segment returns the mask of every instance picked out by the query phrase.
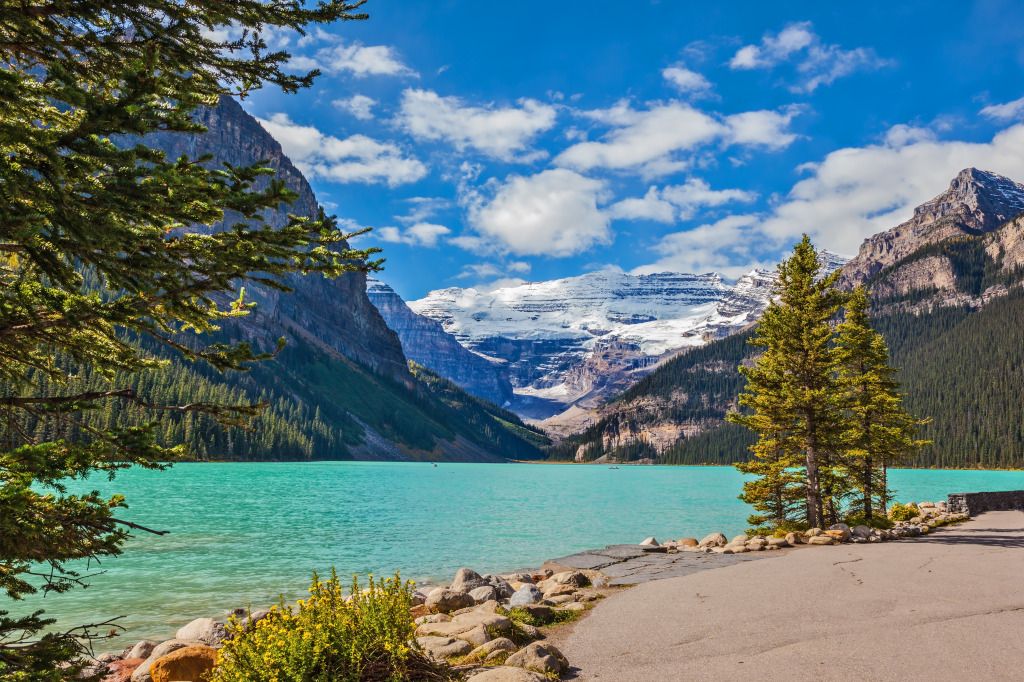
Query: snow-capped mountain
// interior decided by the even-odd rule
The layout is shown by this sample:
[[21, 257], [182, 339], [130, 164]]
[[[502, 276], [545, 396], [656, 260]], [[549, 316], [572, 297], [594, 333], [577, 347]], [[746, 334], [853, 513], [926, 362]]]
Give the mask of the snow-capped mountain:
[[[606, 270], [551, 281], [529, 283], [487, 291], [470, 288], [449, 288], [430, 292], [425, 298], [407, 303], [414, 312], [437, 321], [465, 347], [484, 356], [506, 360], [517, 399], [511, 407], [525, 416], [542, 419], [557, 414], [573, 404], [589, 406], [651, 371], [657, 364], [686, 348], [695, 347], [740, 330], [756, 320], [770, 300], [775, 273], [755, 268], [730, 286], [716, 273], [701, 274], [661, 273], [639, 276]], [[830, 270], [841, 266], [847, 259], [823, 251], [823, 262]]]

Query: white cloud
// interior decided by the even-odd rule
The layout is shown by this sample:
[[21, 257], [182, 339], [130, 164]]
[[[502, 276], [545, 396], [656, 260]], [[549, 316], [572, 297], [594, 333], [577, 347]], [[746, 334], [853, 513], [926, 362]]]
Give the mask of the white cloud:
[[395, 243], [402, 243], [415, 246], [433, 247], [437, 246], [438, 240], [442, 237], [451, 233], [451, 230], [443, 225], [421, 222], [412, 225], [403, 231], [393, 226], [383, 227], [375, 229], [372, 234], [384, 241]]
[[762, 111], [746, 112], [724, 117], [717, 117], [697, 110], [685, 103], [674, 101], [657, 104], [646, 110], [636, 110], [627, 102], [621, 101], [609, 109], [584, 112], [587, 117], [614, 127], [599, 141], [584, 141], [571, 146], [555, 158], [557, 164], [584, 171], [594, 168], [636, 171], [646, 177], [655, 177], [684, 170], [693, 163], [688, 155], [701, 147], [718, 141], [725, 145], [737, 144], [778, 149], [791, 143], [796, 137], [787, 131], [788, 124], [800, 110], [791, 106], [783, 112]]
[[946, 190], [951, 180], [963, 169], [973, 166], [1019, 180], [1024, 178], [1024, 122], [997, 133], [990, 142], [941, 141], [911, 126], [895, 126], [882, 143], [833, 151], [819, 163], [802, 165], [798, 170], [809, 173], [767, 214], [732, 215], [716, 223], [666, 236], [655, 249], [659, 260], [637, 271], [650, 272], [673, 268], [694, 271], [713, 269], [734, 275], [756, 265], [754, 254], [781, 253], [807, 232], [818, 247], [840, 253], [855, 254], [865, 238], [900, 224], [912, 216], [914, 208]]
[[476, 264], [467, 264], [455, 278], [460, 279], [474, 277], [482, 280], [487, 279], [502, 278], [488, 284], [487, 288], [491, 289], [512, 284], [513, 286], [522, 283], [522, 279], [506, 277], [510, 273], [528, 273], [531, 269], [530, 264], [522, 261], [515, 261], [502, 264], [498, 264], [489, 262]]
[[319, 69], [325, 73], [333, 74], [348, 72], [357, 77], [376, 75], [419, 77], [418, 73], [405, 65], [392, 47], [383, 45], [365, 46], [358, 42], [346, 43], [336, 36], [324, 33], [318, 38], [337, 43], [317, 50], [314, 56], [295, 55], [288, 62], [288, 68], [303, 70]]
[[375, 118], [371, 108], [378, 104], [378, 101], [365, 95], [358, 94], [346, 99], [339, 99], [332, 102], [334, 106], [341, 110], [349, 113], [359, 120], [369, 120]]
[[552, 169], [530, 176], [509, 175], [503, 183], [492, 182], [488, 188], [490, 197], [477, 190], [470, 191], [463, 199], [469, 222], [480, 236], [462, 236], [456, 243], [476, 251], [564, 257], [585, 251], [596, 244], [605, 244], [611, 242], [610, 219], [597, 205], [606, 195], [604, 182], [588, 178], [566, 169]]
[[609, 207], [608, 211], [613, 218], [634, 219], [646, 219], [669, 223], [692, 218], [700, 207], [716, 207], [732, 202], [752, 202], [758, 197], [757, 193], [738, 189], [712, 190], [707, 182], [698, 178], [692, 178], [682, 185], [667, 186], [659, 190], [656, 186], [651, 187], [642, 199], [632, 198], [617, 202]]
[[529, 149], [529, 144], [539, 133], [549, 129], [554, 125], [557, 113], [555, 107], [530, 99], [521, 99], [516, 103], [520, 106], [499, 107], [492, 104], [480, 107], [466, 105], [457, 97], [442, 97], [430, 90], [408, 89], [402, 93], [401, 110], [397, 120], [404, 130], [417, 139], [442, 140], [452, 144], [461, 151], [469, 147], [489, 156], [506, 161], [516, 160], [527, 161], [545, 157], [546, 152]]
[[980, 111], [980, 114], [997, 121], [1008, 122], [1013, 120], [1024, 119], [1024, 96], [1022, 98], [1003, 104], [987, 106]]
[[295, 124], [285, 113], [272, 114], [268, 119], [258, 119], [261, 125], [281, 144], [284, 151], [300, 170], [309, 177], [344, 183], [353, 182], [375, 183], [382, 182], [392, 186], [413, 182], [423, 178], [427, 172], [426, 166], [416, 158], [405, 154], [402, 149], [392, 142], [380, 142], [363, 135], [354, 135], [344, 139], [324, 134], [314, 127]]
[[777, 36], [766, 32], [759, 45], [747, 45], [739, 48], [728, 64], [734, 70], [770, 69], [780, 63], [800, 57], [797, 69], [801, 79], [789, 88], [795, 92], [813, 92], [818, 86], [830, 84], [839, 78], [860, 71], [876, 70], [890, 64], [888, 60], [880, 58], [873, 49], [860, 47], [850, 50], [843, 50], [840, 46], [823, 44], [819, 36], [814, 33], [810, 21], [788, 24]]
[[414, 224], [419, 222], [423, 222], [443, 211], [452, 207], [452, 202], [447, 199], [439, 197], [412, 197], [402, 200], [411, 206], [407, 214], [399, 216], [394, 216], [396, 220], [406, 225]]
[[758, 242], [755, 232], [757, 221], [755, 216], [738, 215], [726, 217], [714, 223], [701, 225], [695, 228], [663, 237], [654, 250], [660, 256], [656, 262], [635, 268], [631, 274], [650, 274], [660, 272], [686, 272], [701, 273], [715, 271], [730, 277], [736, 277], [756, 267], [770, 267], [772, 264], [759, 262], [754, 259], [752, 245]]
[[818, 41], [818, 37], [811, 32], [811, 22], [801, 22], [788, 25], [777, 35], [766, 34], [763, 38], [760, 46], [754, 45], [748, 45], [740, 48], [730, 61], [730, 67], [735, 70], [739, 70], [759, 68], [767, 68], [787, 59], [792, 54], [805, 48]]
[[699, 94], [710, 90], [712, 86], [705, 76], [681, 66], [673, 66], [662, 70], [662, 76], [677, 89], [681, 92]]

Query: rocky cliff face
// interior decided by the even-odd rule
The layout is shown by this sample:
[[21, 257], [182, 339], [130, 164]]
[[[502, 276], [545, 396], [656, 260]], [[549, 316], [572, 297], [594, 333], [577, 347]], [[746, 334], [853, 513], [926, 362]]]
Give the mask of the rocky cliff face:
[[[332, 280], [316, 275], [290, 277], [287, 282], [295, 291], [287, 295], [251, 283], [246, 285], [247, 298], [258, 302], [256, 312], [246, 319], [245, 326], [271, 342], [286, 332], [312, 338], [350, 358], [372, 367], [375, 371], [407, 384], [412, 382], [398, 336], [390, 329], [365, 294], [365, 274], [358, 272], [350, 272]], [[288, 223], [288, 215], [316, 216], [318, 203], [308, 182], [285, 155], [279, 143], [232, 98], [223, 97], [217, 107], [199, 109], [196, 119], [209, 129], [205, 135], [162, 133], [147, 136], [146, 144], [166, 150], [170, 159], [186, 155], [191, 158], [213, 153], [217, 164], [228, 162], [237, 165], [248, 165], [260, 160], [266, 160], [288, 187], [300, 195], [293, 204], [264, 216], [271, 226], [281, 227]], [[238, 216], [227, 215], [224, 222], [211, 226], [194, 226], [197, 231], [216, 231], [238, 220]], [[263, 188], [270, 179], [261, 179]]]
[[513, 389], [509, 380], [507, 362], [488, 359], [466, 349], [436, 321], [413, 312], [399, 295], [388, 285], [371, 277], [367, 281], [366, 293], [370, 301], [379, 311], [389, 327], [397, 333], [407, 358], [435, 371], [473, 394], [500, 405], [507, 404], [514, 399]]
[[866, 239], [857, 256], [844, 266], [839, 286], [851, 287], [861, 284], [887, 267], [892, 266], [924, 246], [963, 236], [974, 236], [992, 231], [1024, 210], [1024, 186], [1000, 175], [969, 167], [958, 174], [945, 192], [916, 208], [911, 219], [889, 230]]

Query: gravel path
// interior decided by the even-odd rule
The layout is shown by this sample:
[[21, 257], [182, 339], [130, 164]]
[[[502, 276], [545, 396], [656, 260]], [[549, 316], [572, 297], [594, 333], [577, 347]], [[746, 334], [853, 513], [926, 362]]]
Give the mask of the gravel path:
[[908, 680], [966, 678], [974, 681], [1022, 679], [1024, 664], [1024, 512], [989, 512], [959, 526], [935, 531], [927, 537], [890, 543], [810, 547], [788, 551], [771, 561], [752, 561], [641, 584], [605, 599], [568, 636], [561, 650], [576, 668], [576, 679], [624, 682], [684, 680]]

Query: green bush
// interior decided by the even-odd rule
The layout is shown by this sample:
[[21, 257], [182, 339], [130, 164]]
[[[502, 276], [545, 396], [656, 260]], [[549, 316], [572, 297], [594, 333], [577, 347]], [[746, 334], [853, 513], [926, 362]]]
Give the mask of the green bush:
[[863, 515], [854, 515], [848, 516], [842, 521], [852, 528], [861, 525], [867, 526], [871, 528], [888, 529], [893, 528], [894, 522], [888, 518], [875, 514], [870, 519], [866, 519]]
[[787, 522], [779, 525], [777, 528], [773, 529], [766, 527], [759, 529], [750, 529], [754, 530], [764, 531], [755, 533], [747, 532], [748, 536], [758, 534], [768, 536], [773, 536], [783, 538], [790, 532], [806, 532], [810, 527], [807, 522]]
[[399, 576], [377, 582], [370, 575], [368, 589], [363, 593], [355, 576], [351, 586], [351, 598], [346, 599], [333, 569], [332, 579], [322, 583], [314, 573], [309, 600], [299, 600], [297, 615], [283, 603], [272, 608], [270, 614], [247, 630], [233, 616], [228, 625], [229, 637], [221, 651], [210, 682], [377, 682], [405, 680], [428, 681], [452, 679], [446, 667], [433, 663], [413, 647], [415, 626], [410, 613], [413, 583], [402, 583]]
[[890, 509], [889, 514], [889, 518], [894, 522], [908, 521], [910, 519], [919, 515], [918, 510], [913, 506], [894, 503]]

